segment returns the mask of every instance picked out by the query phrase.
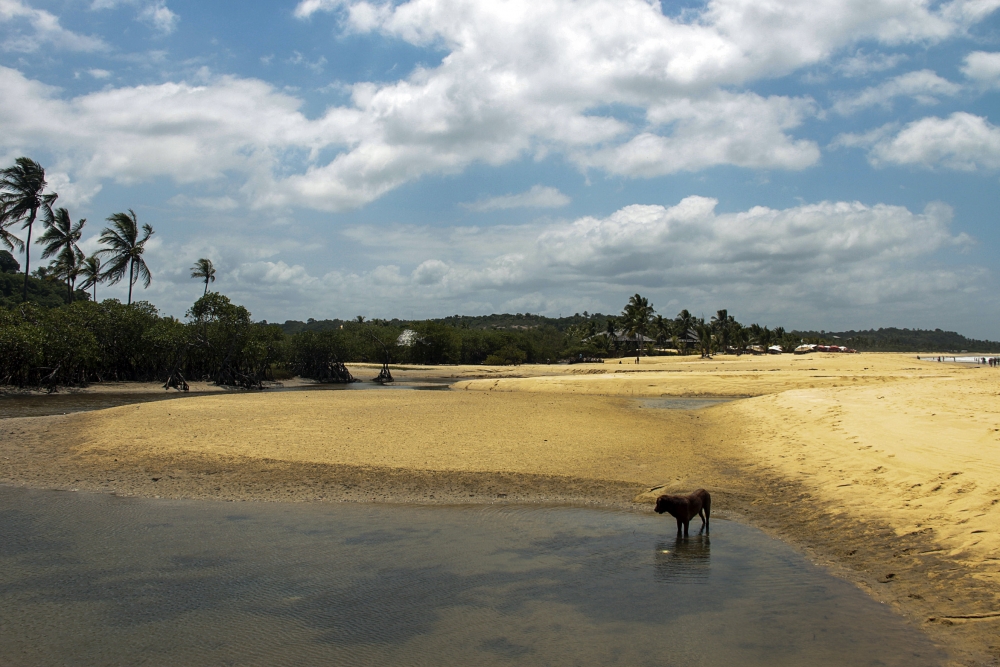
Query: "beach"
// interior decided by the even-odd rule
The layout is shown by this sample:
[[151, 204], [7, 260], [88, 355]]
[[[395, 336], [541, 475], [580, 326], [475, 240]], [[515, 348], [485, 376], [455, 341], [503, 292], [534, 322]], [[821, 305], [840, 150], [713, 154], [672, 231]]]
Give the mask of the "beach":
[[[162, 497], [240, 500], [413, 503], [559, 503], [614, 506], [648, 513], [657, 494], [705, 488], [712, 492], [715, 512], [753, 524], [788, 542], [899, 611], [949, 652], [955, 665], [997, 664], [1000, 648], [1000, 369], [918, 360], [914, 354], [817, 354], [805, 355], [642, 358], [641, 362], [494, 368], [476, 367], [393, 368], [396, 379], [414, 384], [453, 381], [450, 389], [434, 391], [399, 390], [224, 393], [56, 416], [0, 420], [0, 484]], [[696, 410], [657, 408], [649, 401], [674, 397], [727, 397], [735, 400]], [[374, 377], [378, 367], [350, 366], [356, 378]]]

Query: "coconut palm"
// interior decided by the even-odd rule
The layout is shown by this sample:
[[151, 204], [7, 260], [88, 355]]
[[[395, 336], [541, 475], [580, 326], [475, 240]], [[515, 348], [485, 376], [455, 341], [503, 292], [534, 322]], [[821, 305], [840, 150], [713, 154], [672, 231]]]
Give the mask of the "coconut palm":
[[93, 289], [93, 301], [96, 303], [96, 286], [102, 280], [101, 275], [101, 270], [102, 266], [100, 258], [96, 254], [86, 258], [81, 264], [79, 274], [84, 279], [81, 285], [81, 289]]
[[689, 332], [695, 324], [695, 319], [691, 313], [686, 309], [683, 309], [677, 316], [674, 321], [675, 323], [675, 331], [677, 331], [682, 338], [687, 338]]
[[[0, 170], [0, 227], [3, 231], [2, 241], [11, 248], [23, 249], [25, 256], [25, 277], [23, 287], [22, 300], [27, 301], [27, 287], [30, 270], [30, 249], [32, 228], [39, 210], [55, 201], [57, 194], [44, 194], [46, 183], [44, 169], [36, 162], [26, 157], [16, 158], [15, 166]], [[10, 234], [6, 229], [18, 222], [22, 222], [22, 229], [27, 229], [27, 240], [23, 242]]]
[[656, 315], [652, 321], [652, 330], [655, 335], [656, 341], [661, 346], [667, 343], [670, 339], [673, 329], [671, 321], [666, 319], [661, 315]]
[[702, 358], [710, 358], [713, 347], [713, 331], [711, 325], [700, 322], [694, 326], [698, 339], [698, 343], [701, 353]]
[[66, 208], [52, 209], [51, 205], [44, 205], [42, 211], [42, 220], [45, 230], [38, 240], [39, 244], [43, 245], [42, 259], [55, 255], [59, 256], [54, 266], [58, 275], [66, 280], [69, 302], [73, 300], [73, 286], [85, 256], [76, 243], [82, 238], [82, 229], [87, 219], [81, 219], [74, 225]]
[[116, 213], [106, 218], [111, 226], [104, 229], [99, 240], [108, 247], [101, 250], [96, 254], [109, 255], [108, 267], [101, 273], [101, 281], [106, 280], [111, 284], [116, 284], [124, 277], [127, 269], [129, 280], [128, 302], [130, 306], [133, 286], [141, 278], [144, 288], [150, 286], [151, 274], [142, 256], [147, 242], [154, 232], [153, 228], [148, 224], [142, 224], [143, 237], [139, 239], [139, 225], [134, 211], [130, 209], [127, 213]]
[[640, 349], [654, 311], [651, 303], [645, 298], [636, 293], [630, 299], [622, 313], [622, 318], [626, 335], [634, 338], [636, 345], [636, 362], [639, 363]]
[[71, 303], [73, 299], [76, 281], [81, 272], [81, 268], [85, 259], [84, 253], [78, 250], [67, 252], [61, 252], [54, 261], [50, 263], [49, 270], [51, 275], [65, 281], [67, 285], [68, 295], [68, 299]]
[[205, 287], [203, 295], [207, 295], [207, 289], [210, 282], [215, 282], [216, 270], [211, 260], [206, 258], [200, 258], [191, 269], [191, 277], [196, 278], [203, 279], [205, 283]]
[[[8, 220], [2, 209], [0, 209], [0, 242], [12, 251], [20, 251], [24, 245], [23, 241], [18, 237], [10, 232], [8, 228], [16, 221]], [[18, 271], [21, 269], [18, 264]]]

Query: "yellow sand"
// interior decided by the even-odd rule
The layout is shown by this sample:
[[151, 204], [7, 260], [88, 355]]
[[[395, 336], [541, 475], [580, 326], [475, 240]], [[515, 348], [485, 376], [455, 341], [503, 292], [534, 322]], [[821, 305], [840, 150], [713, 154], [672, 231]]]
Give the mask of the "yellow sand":
[[470, 391], [643, 396], [698, 395], [731, 395], [758, 396], [713, 408], [705, 414], [721, 445], [802, 484], [832, 506], [859, 517], [888, 522], [899, 534], [930, 529], [934, 538], [957, 560], [975, 568], [984, 579], [1000, 585], [1000, 369], [918, 360], [914, 354], [814, 354], [801, 356], [721, 357], [711, 360], [676, 358], [645, 359], [612, 374], [464, 381], [457, 386]]
[[613, 363], [564, 366], [557, 370], [544, 366], [522, 367], [525, 377], [467, 380], [456, 383], [457, 389], [543, 393], [564, 393], [646, 397], [669, 396], [757, 396], [800, 388], [847, 387], [867, 384], [882, 385], [902, 379], [948, 376], [966, 369], [916, 359], [916, 355], [876, 355], [810, 354], [811, 355], [723, 356], [703, 360], [696, 357], [662, 357], [642, 358], [637, 366], [632, 358]]
[[82, 441], [79, 452], [112, 452], [116, 456], [149, 457], [186, 452], [211, 455], [231, 455], [299, 462], [375, 466], [446, 471], [507, 472], [571, 476], [654, 484], [669, 472], [676, 479], [673, 457], [690, 461], [688, 439], [673, 438], [664, 411], [638, 409], [630, 402], [599, 397], [535, 396], [530, 395], [389, 390], [349, 391], [213, 396], [120, 407], [77, 416]]
[[732, 422], [742, 423], [740, 443], [760, 462], [788, 478], [797, 479], [841, 511], [864, 518], [888, 522], [898, 534], [931, 529], [934, 539], [956, 559], [976, 568], [982, 578], [1000, 586], [1000, 371], [981, 369], [975, 377], [902, 381], [878, 387], [796, 390], [727, 405], [723, 412]]

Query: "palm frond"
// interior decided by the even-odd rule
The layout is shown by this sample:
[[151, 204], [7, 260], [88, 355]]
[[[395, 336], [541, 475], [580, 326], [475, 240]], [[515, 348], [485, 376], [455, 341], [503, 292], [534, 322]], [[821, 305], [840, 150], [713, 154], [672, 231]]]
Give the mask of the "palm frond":
[[195, 264], [191, 269], [191, 277], [194, 278], [203, 279], [209, 282], [214, 282], [215, 278], [216, 270], [211, 260], [206, 258], [202, 258], [197, 260]]
[[103, 229], [99, 241], [106, 246], [95, 254], [109, 256], [108, 265], [101, 274], [101, 279], [106, 280], [111, 284], [116, 284], [131, 270], [131, 286], [141, 279], [145, 288], [151, 283], [151, 273], [142, 257], [145, 244], [155, 232], [149, 224], [142, 224], [143, 235], [139, 239], [139, 225], [135, 212], [129, 208], [128, 213], [114, 213], [106, 219], [110, 226]]
[[98, 283], [102, 281], [101, 272], [102, 267], [100, 258], [95, 255], [93, 255], [84, 259], [81, 265], [80, 274], [84, 279], [81, 285], [82, 289], [89, 289]]

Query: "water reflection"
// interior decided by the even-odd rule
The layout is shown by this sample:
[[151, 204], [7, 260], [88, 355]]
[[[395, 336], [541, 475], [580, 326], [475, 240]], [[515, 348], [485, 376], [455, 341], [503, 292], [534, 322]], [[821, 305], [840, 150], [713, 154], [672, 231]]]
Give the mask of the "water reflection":
[[[49, 416], [105, 409], [119, 406], [167, 400], [177, 400], [202, 396], [218, 396], [237, 391], [198, 391], [184, 392], [170, 391], [146, 393], [132, 392], [84, 392], [67, 390], [54, 394], [30, 394], [0, 395], [0, 419], [27, 417]], [[349, 384], [315, 384], [291, 387], [272, 386], [265, 389], [264, 393], [376, 390], [448, 390], [455, 381], [429, 379], [412, 382], [398, 382], [385, 385], [369, 382], [360, 382]]]
[[0, 656], [17, 656], [19, 664], [190, 666], [257, 663], [274, 667], [469, 664], [480, 666], [622, 665], [659, 667], [668, 653], [674, 665], [774, 667], [779, 665], [929, 667], [943, 663], [931, 644], [853, 586], [830, 577], [785, 546], [746, 526], [720, 521], [712, 544], [707, 536], [664, 541], [659, 517], [573, 508], [439, 508], [162, 501], [0, 488]]
[[711, 543], [708, 535], [698, 535], [693, 537], [681, 538], [668, 542], [657, 542], [654, 560], [655, 579], [660, 582], [673, 583], [707, 583], [709, 579]]

